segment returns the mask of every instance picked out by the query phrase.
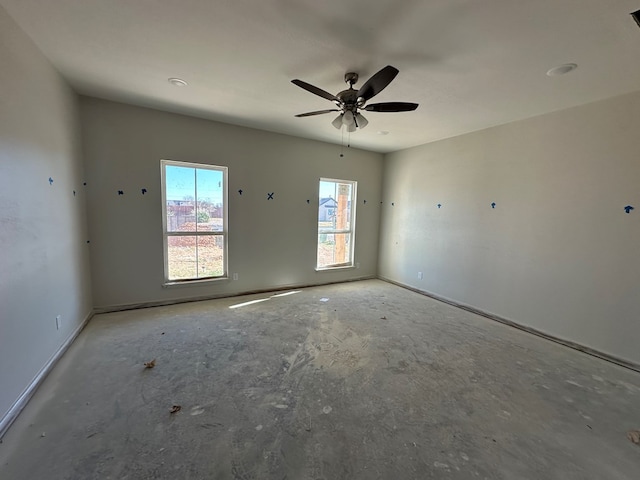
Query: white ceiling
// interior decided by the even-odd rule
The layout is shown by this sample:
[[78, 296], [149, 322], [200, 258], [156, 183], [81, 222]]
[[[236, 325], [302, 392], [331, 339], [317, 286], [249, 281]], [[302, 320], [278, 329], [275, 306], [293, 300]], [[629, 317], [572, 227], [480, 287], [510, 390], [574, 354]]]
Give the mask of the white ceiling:
[[[640, 89], [640, 29], [629, 14], [640, 8], [640, 0], [171, 0], [0, 0], [2, 5], [79, 93], [312, 139], [341, 143], [341, 133], [330, 125], [335, 114], [295, 119], [294, 114], [333, 107], [332, 103], [289, 83], [295, 77], [335, 94], [345, 88], [344, 73], [351, 70], [360, 74], [360, 84], [388, 63], [401, 71], [394, 81], [370, 103], [392, 101], [415, 102], [421, 104], [414, 113], [365, 113], [370, 122], [367, 128], [351, 134], [351, 145], [372, 151], [389, 152], [621, 94]], [[564, 76], [549, 77], [544, 74], [550, 67], [569, 62], [578, 63], [578, 69]], [[185, 79], [190, 86], [179, 88], [167, 83], [170, 76]]]

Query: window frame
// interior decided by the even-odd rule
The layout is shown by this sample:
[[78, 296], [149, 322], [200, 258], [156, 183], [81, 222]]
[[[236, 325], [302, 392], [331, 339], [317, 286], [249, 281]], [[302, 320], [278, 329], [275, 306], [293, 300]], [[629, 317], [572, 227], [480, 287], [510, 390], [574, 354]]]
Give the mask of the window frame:
[[[163, 235], [164, 279], [163, 286], [169, 286], [188, 285], [196, 283], [206, 283], [224, 280], [228, 280], [228, 167], [224, 166], [166, 159], [161, 159], [160, 163], [161, 177], [162, 219]], [[166, 166], [171, 166], [200, 169], [203, 170], [213, 170], [222, 172], [222, 203], [223, 225], [222, 231], [171, 232], [168, 231], [167, 218]], [[177, 237], [182, 236], [192, 236], [196, 238], [196, 253], [197, 251], [197, 238], [201, 236], [215, 236], [222, 237], [223, 251], [223, 257], [222, 264], [223, 270], [222, 275], [198, 278], [174, 279], [169, 279], [169, 269], [168, 238], [173, 236]], [[194, 198], [196, 217], [197, 215], [197, 181]]]
[[[340, 269], [344, 269], [355, 268], [355, 241], [356, 219], [357, 193], [357, 181], [331, 178], [324, 177], [320, 177], [318, 183], [318, 209], [316, 213], [316, 225], [317, 229], [316, 242], [316, 266], [315, 270], [319, 272], [324, 271], [332, 271]], [[321, 182], [329, 182], [347, 184], [351, 185], [351, 201], [349, 221], [350, 228], [344, 229], [320, 230], [319, 208], [320, 206], [320, 186]], [[320, 266], [318, 262], [318, 251], [320, 244], [320, 234], [349, 234], [349, 262], [337, 264], [333, 264], [324, 266]]]

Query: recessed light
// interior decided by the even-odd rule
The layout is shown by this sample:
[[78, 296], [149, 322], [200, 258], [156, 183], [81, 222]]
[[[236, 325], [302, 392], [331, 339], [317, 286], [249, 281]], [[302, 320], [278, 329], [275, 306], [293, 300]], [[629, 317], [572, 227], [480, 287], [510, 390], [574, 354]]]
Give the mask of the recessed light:
[[574, 63], [568, 63], [554, 67], [547, 71], [546, 76], [554, 76], [563, 75], [568, 73], [576, 69], [578, 65]]
[[178, 87], [183, 87], [188, 85], [189, 84], [185, 81], [179, 78], [169, 78], [168, 81], [171, 84]]
[[391, 132], [387, 131], [378, 131], [377, 134], [380, 135], [385, 136], [383, 135], [387, 135]]

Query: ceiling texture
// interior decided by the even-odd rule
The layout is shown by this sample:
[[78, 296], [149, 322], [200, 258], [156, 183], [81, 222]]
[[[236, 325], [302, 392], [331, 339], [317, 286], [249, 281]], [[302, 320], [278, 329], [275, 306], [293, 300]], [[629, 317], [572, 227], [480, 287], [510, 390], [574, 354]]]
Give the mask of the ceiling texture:
[[[640, 9], [640, 0], [190, 0], [0, 0], [1, 4], [78, 93], [290, 135], [340, 144], [344, 135], [330, 124], [336, 113], [295, 119], [297, 113], [334, 108], [331, 102], [293, 85], [291, 79], [301, 79], [333, 94], [345, 89], [344, 73], [355, 72], [361, 76], [356, 89], [383, 66], [392, 65], [401, 71], [393, 82], [369, 103], [396, 101], [420, 103], [417, 111], [401, 113], [364, 112], [370, 125], [343, 138], [355, 147], [378, 152], [390, 152], [634, 91], [640, 90], [640, 29], [630, 14]], [[548, 69], [566, 63], [578, 63], [578, 69], [563, 76], [546, 76]], [[187, 87], [175, 87], [167, 81], [174, 76], [189, 82]]]

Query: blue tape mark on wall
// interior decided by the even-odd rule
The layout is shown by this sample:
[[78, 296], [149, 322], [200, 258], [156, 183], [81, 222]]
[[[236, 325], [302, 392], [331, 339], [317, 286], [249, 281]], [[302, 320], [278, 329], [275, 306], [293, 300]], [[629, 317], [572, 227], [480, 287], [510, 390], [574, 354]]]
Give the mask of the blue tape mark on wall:
[[142, 195], [143, 195], [147, 193], [147, 189], [146, 188], [142, 188], [141, 191]]
[[53, 184], [53, 180], [50, 176], [48, 180], [50, 184], [51, 185]]
[[493, 201], [491, 204], [492, 209], [494, 209], [496, 205], [495, 201], [494, 203]]
[[440, 203], [436, 205], [438, 206], [437, 207], [440, 209], [442, 205]]
[[118, 190], [118, 195], [122, 195], [125, 193], [121, 190]]
[[274, 192], [270, 193], [267, 193], [268, 197], [267, 196], [267, 200], [271, 200], [275, 198], [273, 198]]
[[243, 191], [244, 190], [240, 189], [238, 191], [239, 195], [242, 195]]
[[630, 205], [628, 205], [624, 207], [625, 212], [628, 214], [633, 210], [634, 210], [634, 207]]

